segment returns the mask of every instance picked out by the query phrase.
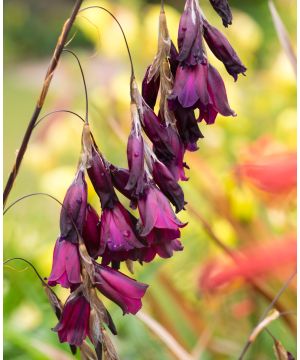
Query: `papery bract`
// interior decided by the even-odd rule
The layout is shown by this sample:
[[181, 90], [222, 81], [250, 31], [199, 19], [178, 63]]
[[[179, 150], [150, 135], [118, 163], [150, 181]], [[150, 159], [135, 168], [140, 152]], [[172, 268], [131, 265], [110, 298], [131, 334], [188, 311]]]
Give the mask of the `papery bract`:
[[60, 342], [67, 342], [71, 345], [80, 346], [85, 338], [89, 335], [89, 325], [90, 309], [90, 305], [83, 294], [79, 293], [80, 294], [71, 294], [67, 300], [62, 312], [62, 315], [58, 324], [54, 329], [58, 334]]
[[84, 221], [87, 203], [87, 187], [84, 176], [84, 171], [79, 170], [72, 184], [67, 191], [64, 199], [63, 204], [60, 215], [60, 225], [61, 239], [74, 243], [78, 243], [78, 235], [77, 230], [81, 236]]
[[50, 286], [54, 286], [58, 284], [65, 288], [73, 287], [81, 283], [80, 266], [80, 260], [79, 256], [78, 245], [65, 240], [58, 238], [56, 242], [53, 254], [53, 260], [51, 273], [48, 279], [48, 283]]
[[148, 285], [138, 282], [125, 275], [118, 271], [114, 270], [109, 267], [98, 264], [95, 264], [95, 285], [100, 292], [115, 303], [120, 306], [124, 314], [128, 313], [135, 314], [141, 309], [142, 305], [141, 300], [145, 293], [147, 289]]

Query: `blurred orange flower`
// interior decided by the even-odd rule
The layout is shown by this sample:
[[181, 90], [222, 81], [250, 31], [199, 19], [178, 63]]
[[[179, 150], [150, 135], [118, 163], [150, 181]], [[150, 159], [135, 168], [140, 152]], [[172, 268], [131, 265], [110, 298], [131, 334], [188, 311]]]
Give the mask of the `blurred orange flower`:
[[249, 278], [261, 277], [277, 271], [278, 270], [282, 271], [284, 267], [296, 266], [297, 249], [296, 248], [296, 235], [292, 234], [279, 241], [271, 242], [267, 244], [253, 247], [234, 253], [235, 257], [235, 261], [229, 264], [219, 263], [218, 261], [214, 260], [206, 264], [201, 272], [200, 281], [200, 288], [204, 291], [212, 291], [225, 284], [229, 283], [238, 277]]
[[273, 195], [277, 194], [279, 195], [286, 194], [296, 189], [297, 183], [297, 154], [295, 151], [289, 152], [281, 148], [273, 141], [267, 137], [263, 137], [256, 141], [248, 150], [248, 155], [242, 164], [237, 166], [236, 173], [240, 179], [248, 181], [258, 189]]

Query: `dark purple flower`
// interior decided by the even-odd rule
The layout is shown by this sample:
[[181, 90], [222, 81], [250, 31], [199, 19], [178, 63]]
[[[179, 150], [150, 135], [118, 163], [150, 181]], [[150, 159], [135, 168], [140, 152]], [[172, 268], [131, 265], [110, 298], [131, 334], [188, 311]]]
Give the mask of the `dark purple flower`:
[[160, 84], [160, 80], [158, 76], [158, 78], [153, 77], [149, 82], [148, 79], [150, 67], [150, 66], [149, 66], [146, 71], [142, 84], [142, 96], [143, 98], [150, 108], [154, 109], [154, 108], [158, 94]]
[[144, 185], [144, 143], [139, 126], [133, 122], [132, 128], [129, 137], [127, 147], [127, 155], [129, 171], [129, 178], [127, 183], [124, 189], [133, 193], [133, 197], [138, 197], [142, 193]]
[[58, 324], [54, 329], [58, 334], [60, 342], [67, 342], [71, 345], [80, 346], [84, 340], [89, 334], [90, 305], [83, 294], [81, 293], [78, 294], [72, 293], [67, 300], [62, 312], [62, 315]]
[[176, 155], [169, 140], [169, 133], [166, 126], [160, 120], [156, 115], [152, 109], [145, 103], [143, 103], [143, 122], [142, 126], [146, 134], [153, 144], [157, 152], [165, 159], [169, 160], [174, 159]]
[[161, 161], [165, 164], [173, 175], [176, 181], [181, 180], [186, 181], [189, 179], [185, 175], [184, 168], [188, 168], [187, 164], [183, 161], [185, 150], [184, 146], [178, 133], [173, 127], [169, 125], [165, 129], [168, 136], [167, 140], [168, 148], [172, 149], [174, 156], [171, 158], [166, 157], [164, 152], [154, 144], [153, 148], [156, 155], [159, 159]]
[[227, 26], [232, 24], [232, 14], [227, 0], [210, 0], [210, 2], [214, 9], [219, 15], [222, 19], [223, 24], [226, 28]]
[[171, 41], [171, 45], [169, 57], [169, 63], [171, 72], [173, 76], [174, 77], [175, 77], [177, 68], [179, 63], [178, 60], [178, 52], [173, 42], [174, 41]]
[[101, 204], [102, 209], [109, 208], [113, 208], [114, 204], [117, 200], [117, 198], [113, 187], [110, 173], [109, 166], [103, 158], [99, 153], [99, 152], [93, 149], [91, 166], [87, 170], [90, 179], [96, 192], [100, 198]]
[[191, 68], [179, 66], [177, 69], [174, 87], [172, 94], [170, 97], [170, 108], [176, 108], [176, 100], [183, 108], [199, 108], [200, 112], [200, 120], [204, 119], [207, 124], [213, 124], [218, 113], [224, 116], [235, 116], [234, 111], [229, 106], [225, 86], [221, 77], [217, 70], [210, 64], [206, 63], [207, 64], [199, 64]]
[[79, 256], [78, 245], [72, 243], [68, 241], [62, 240], [59, 237], [56, 242], [53, 254], [53, 260], [51, 273], [48, 279], [48, 283], [50, 286], [54, 286], [58, 284], [65, 288], [75, 287], [77, 285], [81, 283], [80, 266], [80, 260]]
[[100, 246], [100, 234], [99, 227], [100, 223], [99, 216], [94, 208], [89, 204], [87, 206], [85, 223], [83, 229], [83, 239], [88, 252], [91, 257], [96, 258], [97, 258], [99, 252]]
[[138, 201], [138, 206], [142, 228], [139, 234], [143, 237], [147, 237], [148, 243], [152, 244], [157, 235], [156, 230], [165, 232], [161, 237], [161, 240], [172, 240], [180, 237], [180, 233], [179, 229], [186, 225], [179, 221], [175, 215], [167, 199], [157, 187], [150, 183], [143, 196]]
[[204, 37], [209, 47], [213, 53], [219, 60], [223, 62], [229, 74], [232, 75], [236, 82], [239, 73], [245, 74], [246, 68], [242, 63], [235, 51], [232, 47], [229, 42], [223, 34], [216, 28], [210, 25], [205, 19], [203, 29], [204, 27]]
[[141, 299], [144, 295], [147, 289], [148, 285], [138, 282], [125, 275], [118, 271], [114, 270], [109, 267], [105, 266], [95, 263], [95, 284], [97, 288], [101, 293], [121, 307], [124, 314], [128, 313], [135, 314], [141, 309], [142, 305]]
[[176, 104], [176, 108], [173, 110], [176, 120], [176, 124], [178, 132], [186, 150], [190, 151], [194, 151], [198, 150], [197, 142], [199, 139], [204, 137], [199, 128], [193, 109], [189, 108], [183, 108], [180, 104]]
[[218, 113], [224, 116], [236, 116], [235, 112], [229, 106], [225, 87], [224, 83], [219, 73], [213, 66], [209, 64], [208, 69], [208, 77], [207, 88], [209, 96], [209, 103], [206, 108], [202, 108], [201, 105], [199, 106], [200, 112], [200, 120], [204, 119], [207, 124], [213, 124]]
[[61, 210], [60, 217], [60, 225], [61, 239], [71, 242], [75, 244], [78, 243], [78, 239], [77, 230], [81, 235], [84, 222], [87, 203], [87, 187], [84, 176], [84, 171], [80, 170], [76, 176], [72, 184], [67, 191], [63, 202], [63, 206]]
[[112, 209], [107, 208], [102, 211], [101, 220], [101, 228], [100, 232], [101, 246], [101, 253], [103, 253], [105, 249], [112, 253], [117, 253], [130, 250], [135, 248], [139, 248], [143, 246], [139, 241], [135, 232], [134, 225], [132, 220], [132, 216], [123, 206], [120, 202], [116, 202]]
[[130, 200], [130, 206], [132, 209], [136, 209], [137, 205], [137, 198], [132, 196], [132, 192], [125, 189], [126, 184], [128, 183], [129, 175], [129, 170], [124, 168], [120, 168], [110, 164], [110, 168], [112, 180], [114, 187], [122, 194]]
[[165, 165], [162, 162], [154, 160], [152, 164], [152, 175], [155, 182], [163, 193], [170, 201], [176, 208], [176, 213], [184, 209], [184, 205], [186, 204], [184, 200], [184, 194], [180, 186], [175, 179], [173, 175]]
[[128, 183], [129, 177], [129, 170], [124, 168], [120, 168], [114, 165], [110, 164], [110, 169], [113, 186], [121, 193], [130, 200], [132, 196], [131, 191], [126, 190], [125, 188], [127, 183]]
[[202, 18], [200, 13], [198, 1], [196, 0], [186, 0], [184, 11], [181, 17], [179, 26], [178, 35], [178, 44], [179, 54], [177, 59], [180, 63], [185, 65], [192, 66], [197, 64], [203, 60], [202, 35]]

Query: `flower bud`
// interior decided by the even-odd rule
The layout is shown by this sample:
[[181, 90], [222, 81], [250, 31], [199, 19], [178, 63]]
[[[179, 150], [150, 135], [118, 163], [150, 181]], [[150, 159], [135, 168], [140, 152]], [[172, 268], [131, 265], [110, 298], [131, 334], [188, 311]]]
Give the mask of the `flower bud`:
[[63, 202], [63, 206], [61, 210], [60, 217], [60, 223], [61, 239], [71, 242], [75, 244], [78, 243], [78, 235], [77, 230], [81, 236], [84, 221], [87, 203], [87, 187], [84, 176], [84, 171], [80, 170], [76, 176], [72, 184], [68, 189]]

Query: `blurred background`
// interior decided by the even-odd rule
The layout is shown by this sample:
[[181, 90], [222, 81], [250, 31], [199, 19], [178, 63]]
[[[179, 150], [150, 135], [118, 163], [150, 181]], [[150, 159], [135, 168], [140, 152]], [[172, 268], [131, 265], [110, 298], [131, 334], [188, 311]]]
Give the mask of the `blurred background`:
[[[135, 278], [151, 285], [143, 301], [143, 312], [161, 324], [192, 360], [236, 359], [253, 328], [272, 299], [295, 268], [296, 186], [296, 84], [293, 70], [279, 43], [267, 2], [263, 0], [231, 0], [234, 23], [226, 30], [207, 0], [202, 0], [201, 5], [208, 20], [226, 35], [248, 69], [246, 77], [241, 76], [235, 84], [219, 61], [209, 52], [209, 59], [220, 72], [225, 82], [230, 104], [239, 116], [232, 118], [218, 117], [214, 126], [199, 125], [205, 137], [199, 143], [200, 151], [186, 154], [189, 181], [182, 184], [188, 204], [187, 210], [179, 214], [180, 220], [190, 222], [181, 232], [185, 249], [167, 260], [156, 258], [151, 264], [135, 265]], [[40, 91], [47, 67], [63, 23], [68, 16], [74, 2], [70, 0], [4, 0], [4, 179], [5, 183]], [[86, 77], [90, 107], [90, 122], [98, 145], [110, 162], [126, 167], [126, 140], [130, 127], [129, 96], [129, 63], [123, 39], [117, 26], [107, 14], [96, 10], [89, 10], [78, 18], [71, 34], [75, 36], [68, 47], [78, 54]], [[19, 360], [71, 359], [67, 344], [59, 344], [56, 333], [51, 330], [57, 323], [37, 276], [21, 262], [4, 267], [4, 359]], [[34, 192], [47, 192], [62, 200], [75, 174], [80, 148], [81, 125], [76, 117], [62, 113], [47, 117], [35, 130], [8, 204], [20, 196]], [[43, 277], [49, 276], [54, 244], [59, 232], [59, 206], [46, 197], [35, 197], [23, 201], [8, 212], [4, 219], [4, 259], [20, 255], [32, 262]], [[151, 63], [156, 52], [158, 18], [160, 6], [158, 1], [133, 0], [107, 1], [85, 1], [86, 6], [95, 4], [107, 7], [115, 14], [123, 26], [129, 43], [139, 84], [143, 78], [146, 67]], [[166, 338], [147, 326], [141, 319], [131, 315], [123, 316], [121, 310], [111, 302], [106, 302], [120, 334], [113, 339], [122, 360], [185, 360], [174, 354], [174, 349], [166, 344]], [[59, 109], [70, 109], [84, 115], [85, 107], [83, 87], [78, 66], [70, 54], [64, 53], [50, 87], [43, 113]], [[296, 298], [296, 283], [294, 280], [279, 301], [288, 314], [271, 323], [268, 330], [296, 357], [295, 322]], [[294, 49], [296, 42], [296, 0], [276, 0], [275, 5], [287, 29]], [[272, 337], [266, 332], [261, 332], [245, 358], [262, 360], [275, 358]], [[169, 0], [165, 7], [171, 37], [176, 44], [179, 19], [184, 5], [184, 0]], [[242, 263], [237, 266], [223, 248], [244, 253]], [[245, 276], [251, 277], [265, 292], [264, 296], [246, 280]], [[90, 186], [90, 202], [99, 210], [99, 201]], [[56, 289], [62, 299], [66, 298], [67, 292]]]

